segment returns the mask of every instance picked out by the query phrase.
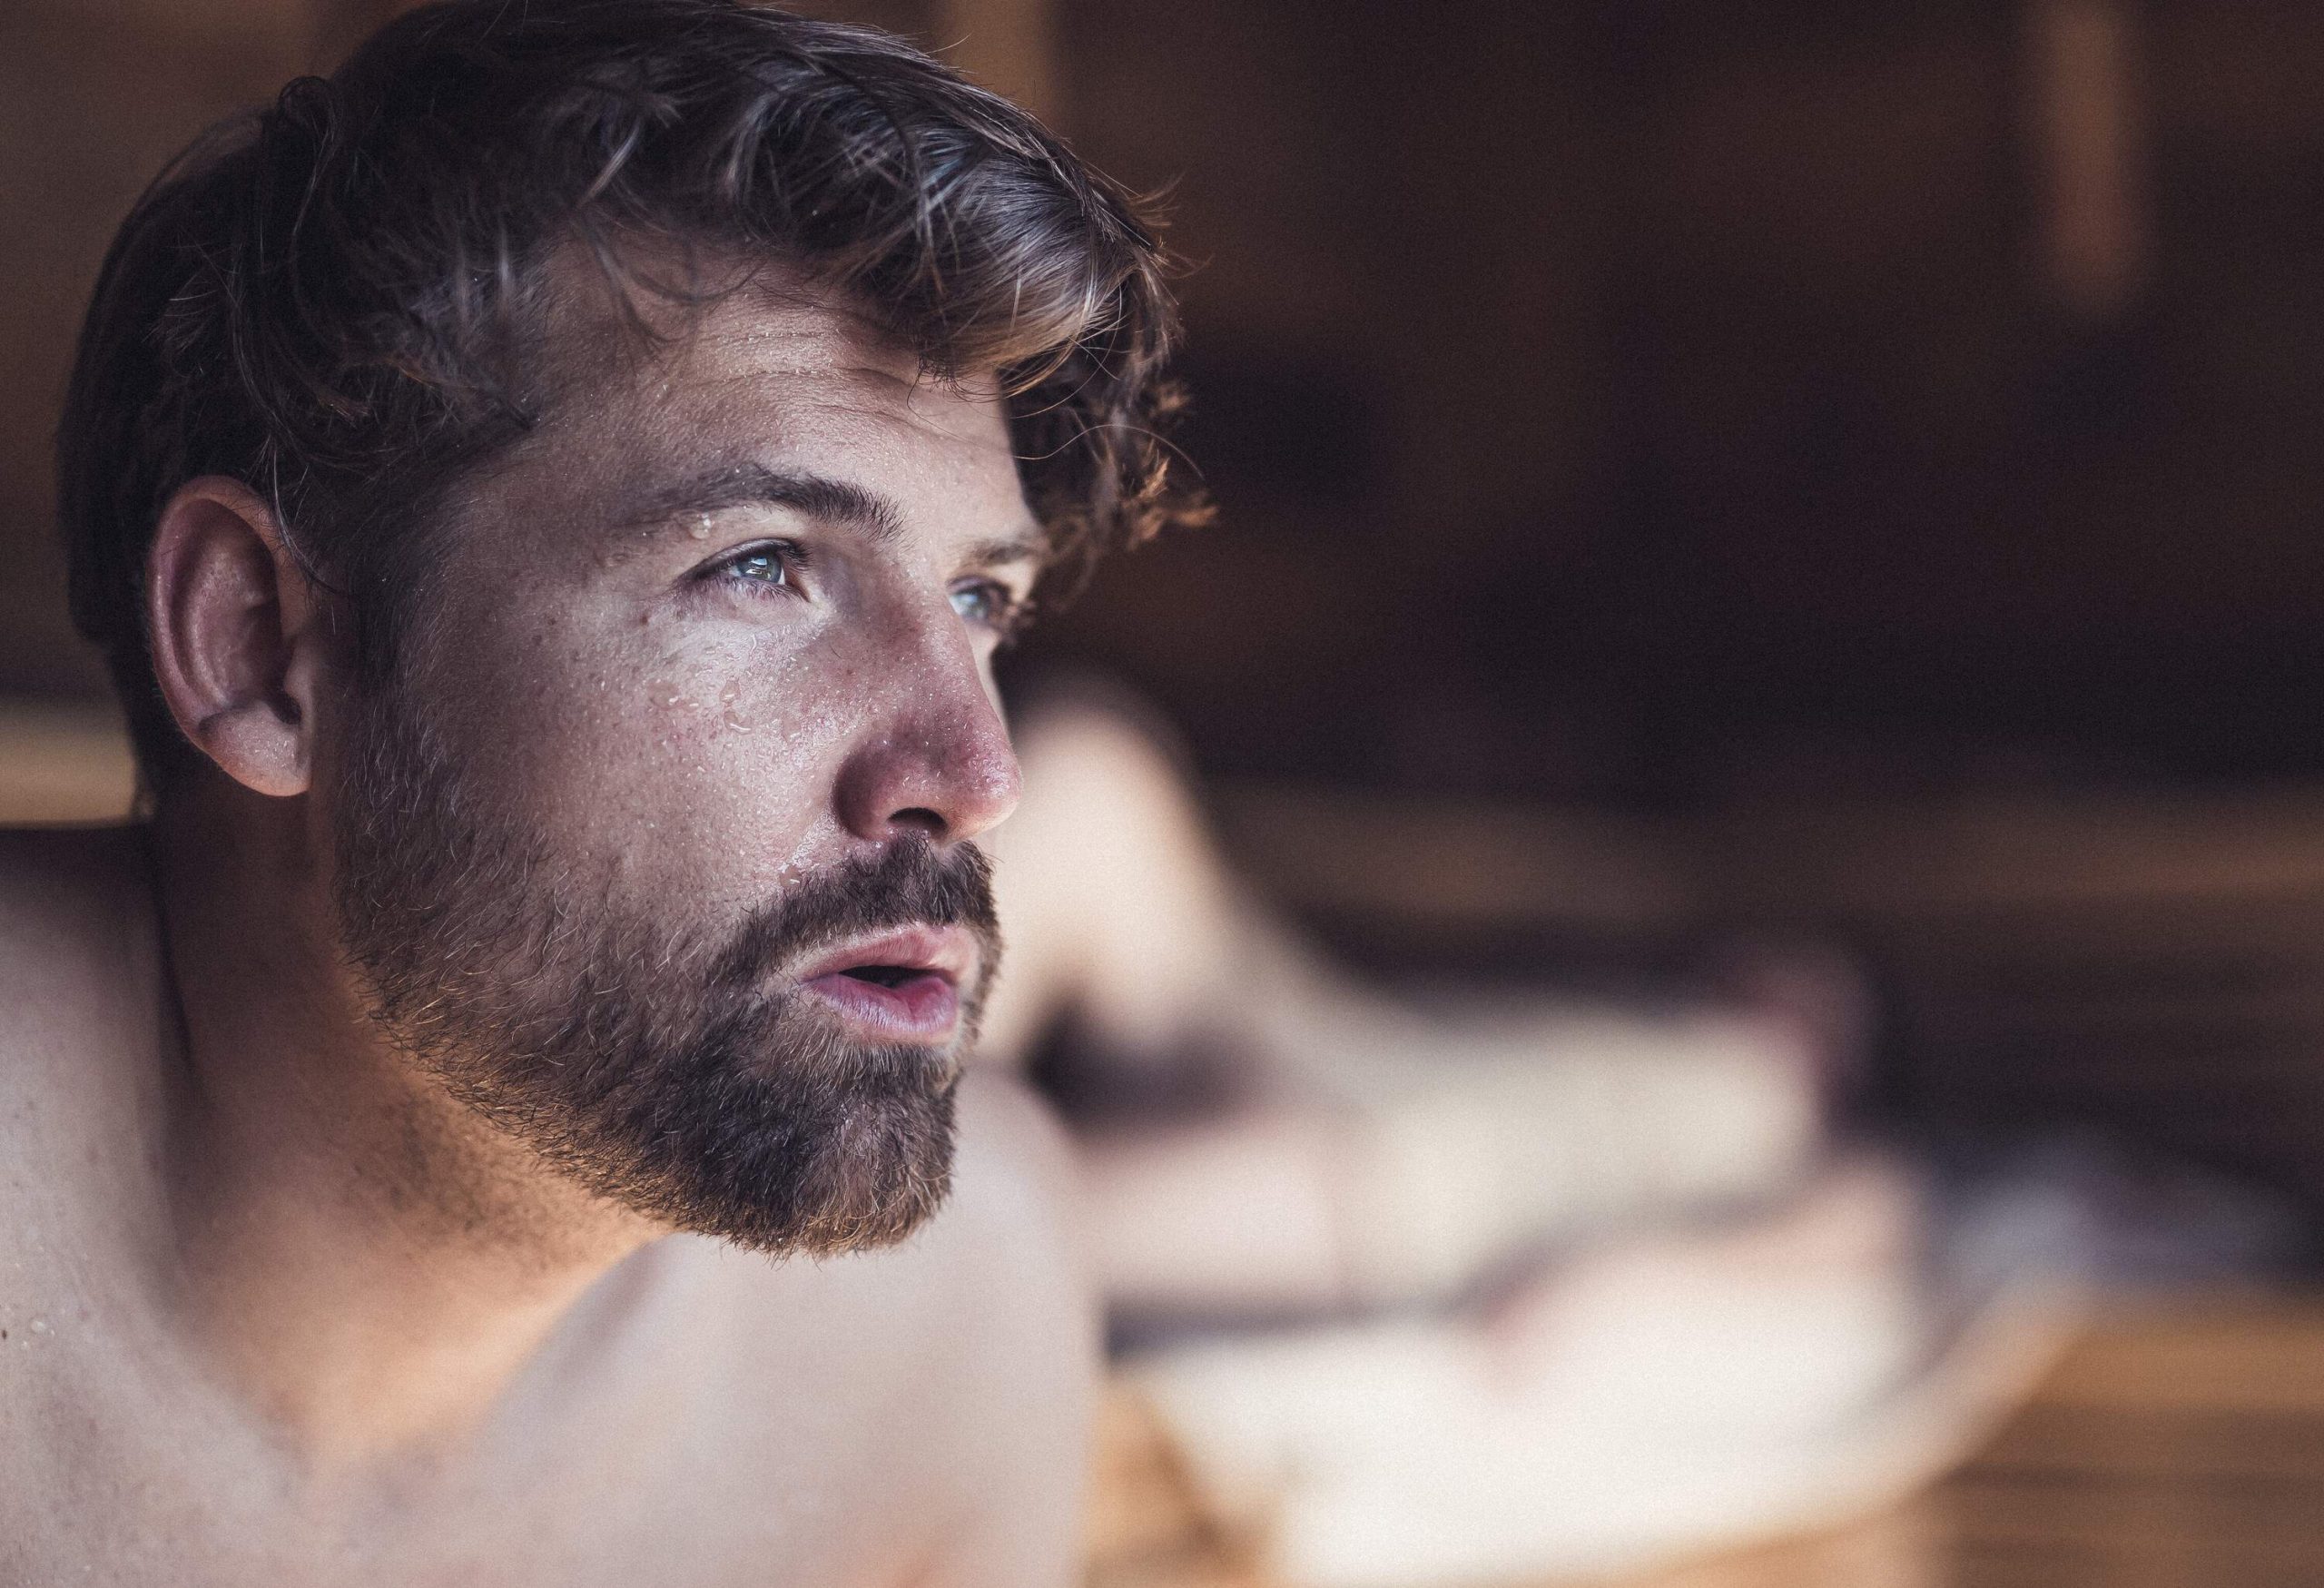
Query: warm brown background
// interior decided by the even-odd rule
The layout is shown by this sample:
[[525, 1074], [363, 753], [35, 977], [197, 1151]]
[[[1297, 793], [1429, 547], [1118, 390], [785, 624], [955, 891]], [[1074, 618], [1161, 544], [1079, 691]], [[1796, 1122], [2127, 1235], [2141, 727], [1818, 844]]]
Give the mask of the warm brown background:
[[[1153, 694], [1183, 727], [1262, 873], [1327, 925], [1418, 955], [1570, 954], [1577, 940], [1657, 943], [1724, 923], [1837, 932], [1885, 972], [1896, 1006], [1892, 1093], [1909, 1110], [2006, 1126], [2096, 1119], [2324, 1199], [2324, 6], [2189, 0], [824, 0], [816, 7], [911, 31], [1048, 113], [1095, 161], [1140, 188], [1171, 187], [1199, 410], [1185, 442], [1226, 506], [1220, 527], [1122, 563], [1028, 646], [1021, 666], [1102, 663]], [[0, 695], [91, 698], [100, 678], [63, 623], [45, 449], [79, 308], [109, 232], [149, 173], [202, 123], [335, 56], [394, 5], [383, 0], [13, 0], [0, 23]]]
[[[2324, 399], [2324, 11], [2301, 5], [1738, 2], [1440, 0], [827, 0], [822, 8], [899, 25], [1036, 94], [1090, 157], [1139, 187], [1172, 186], [1202, 414], [1187, 444], [1229, 508], [1222, 530], [1119, 571], [1039, 652], [1106, 655], [1163, 694], [1214, 766], [1387, 784], [1700, 802], [1773, 774], [1947, 781], [2011, 754], [2071, 749], [2108, 768], [2208, 773], [2323, 766], [2324, 539], [2312, 530], [2324, 463], [2314, 432]], [[59, 618], [44, 448], [75, 315], [107, 232], [147, 174], [199, 124], [331, 55], [391, 4], [355, 0], [17, 0], [0, 17], [0, 309], [12, 376], [0, 391], [0, 688], [68, 693], [96, 684]], [[2049, 258], [2057, 68], [2039, 38], [2043, 15], [2096, 9], [2120, 26], [2131, 284], [2094, 312], [2076, 311]]]

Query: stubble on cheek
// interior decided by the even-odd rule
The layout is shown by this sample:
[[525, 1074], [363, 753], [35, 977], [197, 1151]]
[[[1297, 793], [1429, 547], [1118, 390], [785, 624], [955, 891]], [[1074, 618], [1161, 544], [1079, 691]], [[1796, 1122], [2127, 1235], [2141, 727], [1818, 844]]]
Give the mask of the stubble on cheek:
[[508, 614], [502, 636], [481, 635], [460, 659], [459, 676], [433, 679], [431, 695], [448, 706], [444, 737], [465, 779], [494, 804], [533, 826], [572, 873], [663, 895], [665, 909], [687, 902], [729, 916], [778, 892], [831, 837], [824, 829], [835, 716], [797, 688], [807, 669], [753, 643], [748, 631], [706, 636], [681, 612], [619, 610], [583, 594], [539, 615]]

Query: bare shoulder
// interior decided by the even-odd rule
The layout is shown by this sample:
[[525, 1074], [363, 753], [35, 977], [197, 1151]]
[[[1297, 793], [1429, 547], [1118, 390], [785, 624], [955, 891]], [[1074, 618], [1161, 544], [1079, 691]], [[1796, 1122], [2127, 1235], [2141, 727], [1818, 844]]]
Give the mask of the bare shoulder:
[[1099, 1365], [1099, 1314], [1080, 1248], [1071, 1149], [1052, 1111], [1017, 1079], [1000, 1071], [972, 1070], [961, 1090], [960, 1150], [952, 1204], [931, 1230], [951, 1286], [978, 1319], [960, 1378], [956, 1415], [962, 1449], [983, 1455], [953, 1471], [960, 1488], [955, 1524], [926, 1579], [931, 1588], [1015, 1588], [1068, 1582], [1077, 1574], [1088, 1431]]
[[[771, 1393], [782, 1402], [756, 1406], [759, 1427], [837, 1426], [856, 1430], [872, 1447], [861, 1455], [881, 1475], [858, 1492], [881, 1494], [888, 1530], [901, 1514], [923, 1525], [913, 1580], [952, 1587], [1033, 1588], [1070, 1580], [1098, 1355], [1098, 1315], [1078, 1248], [1070, 1149], [1045, 1105], [1008, 1075], [972, 1070], [960, 1090], [960, 1142], [951, 1198], [925, 1228], [896, 1249], [822, 1261], [774, 1263], [733, 1252], [718, 1256], [746, 1321], [736, 1346], [743, 1402]], [[848, 1465], [848, 1452], [825, 1451], [823, 1460]]]
[[0, 829], [0, 1087], [13, 1088], [55, 1059], [84, 1071], [91, 1056], [113, 1039], [111, 1028], [132, 1007], [150, 1013], [155, 962], [153, 903], [139, 833], [131, 827], [86, 829]]
[[898, 1369], [912, 1361], [941, 1377], [941, 1396], [1020, 1396], [1039, 1381], [1056, 1380], [1078, 1386], [1093, 1370], [1098, 1329], [1096, 1307], [1078, 1247], [1071, 1149], [1047, 1105], [1007, 1073], [971, 1069], [959, 1090], [959, 1139], [950, 1196], [927, 1226], [893, 1249], [827, 1259], [776, 1261], [722, 1249], [712, 1258], [750, 1321], [745, 1338], [794, 1352], [803, 1328], [830, 1318], [852, 1339], [877, 1340]]
[[997, 1071], [972, 1071], [962, 1091], [962, 1154], [957, 1182], [959, 1259], [964, 1267], [963, 1290], [974, 1294], [990, 1325], [979, 1369], [965, 1376], [963, 1414], [967, 1440], [1014, 1455], [1012, 1462], [962, 1474], [967, 1488], [960, 1525], [929, 1581], [952, 1588], [1066, 1583], [1077, 1576], [1088, 1432], [1100, 1363], [1098, 1305], [1083, 1257], [1071, 1149], [1055, 1115], [1015, 1077]]
[[1052, 1110], [1013, 1074], [989, 1068], [971, 1068], [960, 1087], [960, 1149], [950, 1204], [936, 1222], [940, 1242], [979, 1262], [1000, 1260], [1016, 1282], [1065, 1283], [1079, 1288], [1073, 1197], [1076, 1170], [1069, 1143]]
[[26, 911], [104, 908], [107, 898], [142, 873], [141, 830], [132, 825], [82, 827], [0, 827], [0, 931], [5, 931]]
[[162, 972], [149, 865], [138, 829], [0, 830], [0, 1252], [11, 1265], [10, 1295], [46, 1287], [25, 1254], [117, 1237], [128, 1228], [128, 1209], [150, 1193], [151, 1148], [158, 1129], [157, 1057], [166, 1040]]
[[135, 829], [0, 830], [0, 1261], [5, 1267], [0, 1307], [63, 1307], [77, 1278], [46, 1266], [69, 1249], [87, 1257], [126, 1228], [133, 1198], [144, 1194], [153, 1119], [153, 1059], [162, 1040], [160, 955], [143, 846]]
[[1011, 1074], [972, 1067], [958, 1092], [959, 1137], [950, 1193], [936, 1218], [895, 1248], [829, 1259], [773, 1261], [745, 1253], [706, 1248], [696, 1254], [768, 1328], [783, 1333], [803, 1315], [862, 1305], [894, 1317], [927, 1308], [944, 1317], [951, 1332], [1064, 1327], [1094, 1334], [1094, 1311], [1078, 1246], [1072, 1149], [1049, 1108]]

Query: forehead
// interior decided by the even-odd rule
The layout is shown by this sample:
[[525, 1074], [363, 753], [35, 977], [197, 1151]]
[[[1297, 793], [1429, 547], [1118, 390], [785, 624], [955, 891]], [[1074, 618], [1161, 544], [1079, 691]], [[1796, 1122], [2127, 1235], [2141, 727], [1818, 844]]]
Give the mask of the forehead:
[[768, 269], [695, 306], [643, 293], [635, 307], [653, 335], [643, 337], [599, 278], [576, 284], [568, 269], [538, 343], [550, 403], [537, 431], [512, 453], [499, 480], [545, 508], [562, 498], [576, 518], [620, 519], [623, 509], [649, 502], [673, 481], [753, 468], [802, 468], [853, 483], [901, 506], [907, 525], [974, 524], [980, 533], [1031, 529], [1009, 434], [1006, 402], [990, 375], [940, 380], [848, 301]]

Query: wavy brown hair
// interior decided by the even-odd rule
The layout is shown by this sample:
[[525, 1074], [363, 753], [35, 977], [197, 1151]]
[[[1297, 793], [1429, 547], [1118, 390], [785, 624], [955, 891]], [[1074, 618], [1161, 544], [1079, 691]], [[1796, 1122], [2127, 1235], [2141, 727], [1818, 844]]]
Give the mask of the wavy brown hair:
[[448, 0], [398, 19], [328, 78], [298, 79], [267, 109], [212, 131], [141, 198], [109, 251], [83, 334], [59, 439], [60, 500], [76, 626], [106, 652], [152, 788], [191, 755], [157, 695], [143, 613], [143, 567], [160, 510], [178, 485], [204, 473], [233, 475], [270, 498], [312, 575], [350, 599], [364, 674], [377, 680], [396, 668], [431, 516], [452, 482], [538, 422], [547, 403], [537, 340], [547, 326], [551, 255], [578, 247], [596, 261], [645, 338], [639, 294], [694, 301], [717, 291], [700, 268], [643, 268], [638, 260], [775, 261], [865, 306], [935, 376], [1000, 372], [1029, 501], [1067, 567], [1202, 513], [1197, 489], [1170, 467], [1164, 431], [1178, 400], [1162, 369], [1177, 331], [1161, 249], [1140, 206], [1021, 111], [891, 36], [726, 0]]

